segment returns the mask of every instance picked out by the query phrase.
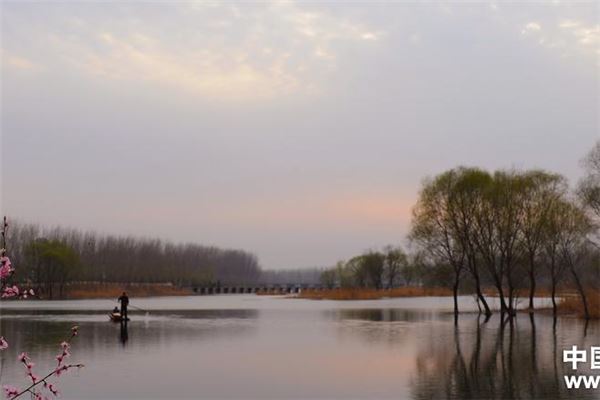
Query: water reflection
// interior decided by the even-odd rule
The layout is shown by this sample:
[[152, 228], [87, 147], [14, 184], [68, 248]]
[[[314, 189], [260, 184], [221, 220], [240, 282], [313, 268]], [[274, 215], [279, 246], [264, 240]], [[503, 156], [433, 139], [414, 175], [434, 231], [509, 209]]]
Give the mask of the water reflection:
[[[549, 317], [521, 316], [511, 323], [492, 318], [487, 324], [483, 324], [481, 318], [463, 321], [454, 327], [452, 334], [445, 337], [437, 335], [426, 340], [416, 357], [416, 373], [411, 385], [412, 399], [510, 399], [521, 398], [546, 399], [597, 398], [598, 392], [587, 390], [567, 390], [561, 376], [572, 373], [564, 367], [561, 358], [562, 348], [571, 344], [592, 345], [584, 341], [585, 324], [575, 320], [561, 322], [576, 326], [581, 335], [566, 335], [562, 337], [563, 344], [557, 334], [557, 323]], [[593, 328], [598, 333], [597, 325]]]
[[0, 327], [1, 335], [10, 339], [11, 346], [0, 354], [1, 359], [16, 359], [18, 351], [25, 349], [33, 354], [39, 354], [38, 359], [51, 357], [58, 343], [65, 339], [73, 325], [79, 325], [80, 335], [73, 340], [74, 352], [77, 353], [77, 349], [93, 350], [94, 352], [111, 351], [115, 343], [114, 338], [118, 338], [117, 343], [124, 345], [129, 341], [132, 333], [136, 348], [154, 348], [173, 342], [183, 343], [205, 339], [222, 338], [249, 335], [256, 328], [254, 323], [259, 313], [255, 310], [164, 310], [151, 312], [149, 315], [131, 314], [131, 321], [126, 324], [109, 322], [107, 314], [88, 311], [81, 313], [54, 311], [45, 311], [41, 312], [29, 311], [25, 314], [3, 312]]
[[120, 339], [123, 346], [124, 348], [128, 340], [128, 325], [127, 321], [121, 321], [120, 324]]
[[586, 325], [578, 320], [519, 314], [516, 321], [501, 323], [497, 314], [486, 322], [476, 314], [462, 314], [455, 326], [453, 314], [438, 306], [439, 299], [419, 299], [417, 308], [415, 299], [348, 303], [300, 301], [301, 307], [293, 308], [294, 300], [260, 299], [258, 309], [248, 308], [249, 299], [241, 296], [239, 302], [226, 298], [227, 309], [194, 308], [199, 300], [193, 297], [187, 305], [182, 298], [146, 313], [131, 314], [132, 321], [122, 325], [109, 322], [105, 310], [97, 309], [37, 310], [29, 309], [2, 310], [0, 333], [10, 339], [11, 348], [0, 353], [2, 368], [1, 383], [23, 383], [23, 367], [14, 361], [20, 351], [29, 351], [41, 371], [51, 367], [60, 342], [74, 323], [80, 325], [80, 334], [73, 342], [73, 362], [83, 361], [87, 367], [60, 380], [65, 399], [171, 399], [175, 398], [280, 399], [347, 399], [491, 399], [532, 398], [541, 399], [592, 398], [599, 392], [566, 392], [562, 376], [566, 373], [561, 358], [562, 350], [575, 344], [584, 347], [596, 345], [600, 327], [597, 321]]
[[448, 320], [453, 317], [447, 313], [432, 311], [426, 311], [405, 309], [384, 308], [380, 309], [345, 309], [329, 311], [325, 313], [334, 317], [339, 320], [362, 320], [376, 322], [414, 322], [431, 321]]

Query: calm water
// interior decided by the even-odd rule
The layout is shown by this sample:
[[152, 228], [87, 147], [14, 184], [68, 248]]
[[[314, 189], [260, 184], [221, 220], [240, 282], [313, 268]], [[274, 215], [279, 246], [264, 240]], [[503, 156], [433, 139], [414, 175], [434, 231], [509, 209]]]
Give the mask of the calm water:
[[[549, 399], [572, 398], [599, 398], [599, 393], [588, 390], [567, 391], [562, 377], [570, 367], [562, 363], [561, 350], [575, 344], [583, 346], [599, 345], [600, 325], [596, 322], [586, 325], [577, 319], [559, 319], [555, 326], [551, 317], [519, 315], [515, 324], [502, 327], [496, 314], [487, 324], [474, 313], [463, 313], [456, 328], [451, 310], [451, 298], [414, 298], [345, 302], [302, 300], [250, 295], [133, 299], [132, 304], [150, 312], [133, 310], [127, 332], [122, 332], [119, 325], [108, 322], [107, 311], [116, 304], [107, 300], [6, 302], [1, 304], [0, 330], [12, 346], [1, 354], [1, 382], [25, 386], [23, 367], [15, 361], [19, 352], [28, 351], [36, 363], [38, 374], [50, 368], [59, 343], [74, 323], [80, 325], [80, 336], [73, 341], [72, 360], [86, 363], [85, 369], [70, 372], [58, 380], [63, 399], [163, 399], [186, 398], [226, 399], [344, 399], [532, 398]], [[461, 298], [462, 309], [475, 309], [472, 297]]]

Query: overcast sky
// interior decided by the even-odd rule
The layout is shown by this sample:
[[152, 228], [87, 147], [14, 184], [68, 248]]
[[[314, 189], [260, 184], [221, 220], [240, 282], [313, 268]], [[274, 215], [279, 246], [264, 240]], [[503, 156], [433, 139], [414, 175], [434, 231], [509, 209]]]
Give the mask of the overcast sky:
[[446, 3], [271, 3], [13, 2], [2, 1], [2, 211], [12, 217], [45, 224], [58, 224], [108, 233], [133, 234], [247, 249], [256, 253], [265, 268], [286, 268], [329, 265], [368, 249], [404, 242], [421, 179], [459, 165], [499, 168], [543, 168], [565, 174], [573, 183], [582, 175], [579, 161], [599, 137], [600, 3], [549, 2], [524, 5], [497, 3], [450, 4]]

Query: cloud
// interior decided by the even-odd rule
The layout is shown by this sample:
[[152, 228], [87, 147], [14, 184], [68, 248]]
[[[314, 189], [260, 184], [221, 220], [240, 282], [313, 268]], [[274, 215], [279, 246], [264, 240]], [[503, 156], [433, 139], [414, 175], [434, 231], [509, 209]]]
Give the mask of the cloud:
[[565, 57], [578, 53], [584, 55], [591, 55], [595, 56], [600, 53], [600, 24], [589, 24], [582, 20], [574, 19], [563, 19], [558, 22], [551, 23], [547, 23], [545, 29], [537, 22], [528, 22], [521, 31], [522, 35], [527, 35], [537, 39], [538, 44], [546, 48], [559, 50], [561, 56]]
[[565, 20], [558, 25], [562, 32], [574, 38], [579, 45], [594, 47], [597, 49], [600, 44], [600, 24], [592, 25], [585, 25], [583, 22], [575, 20]]
[[566, 20], [560, 23], [559, 22], [559, 27], [564, 29], [568, 29], [580, 26], [580, 22], [571, 20]]
[[530, 22], [528, 23], [527, 23], [521, 32], [523, 34], [527, 34], [533, 32], [538, 32], [541, 30], [541, 26], [539, 23], [535, 22]]
[[24, 71], [30, 71], [35, 70], [39, 68], [35, 63], [28, 59], [24, 57], [19, 56], [10, 54], [6, 54], [5, 50], [2, 53], [2, 62], [3, 66], [14, 69]]
[[[280, 2], [265, 4], [238, 4], [194, 2], [181, 4], [168, 9], [178, 26], [163, 26], [162, 7], [144, 13], [142, 18], [137, 15], [135, 8], [109, 16], [102, 14], [96, 15], [82, 6], [73, 12], [65, 10], [61, 19], [49, 20], [22, 33], [41, 38], [45, 42], [40, 57], [57, 68], [72, 68], [96, 78], [127, 82], [140, 82], [167, 86], [213, 99], [256, 99], [293, 95], [312, 95], [321, 91], [330, 73], [338, 68], [338, 44], [342, 42], [356, 46], [381, 39], [383, 32], [375, 30], [360, 22], [339, 16], [325, 10], [309, 11], [292, 2]], [[13, 61], [13, 64], [25, 67], [28, 63]]]
[[582, 27], [578, 26], [573, 28], [571, 32], [575, 37], [580, 44], [588, 46], [596, 46], [596, 50], [600, 42], [600, 26], [598, 23], [597, 25], [588, 27]]
[[99, 52], [82, 49], [83, 57], [75, 63], [85, 71], [104, 78], [130, 81], [135, 80], [170, 85], [191, 92], [208, 96], [239, 98], [253, 98], [270, 97], [280, 94], [290, 93], [298, 89], [300, 85], [298, 78], [285, 68], [286, 54], [279, 54], [269, 60], [269, 64], [260, 67], [253, 64], [244, 52], [237, 50], [231, 50], [226, 54], [210, 49], [192, 51], [184, 55], [169, 50], [161, 43], [151, 40], [144, 44], [136, 44], [133, 38], [119, 38], [105, 32], [98, 37], [98, 42], [104, 42], [104, 52]]

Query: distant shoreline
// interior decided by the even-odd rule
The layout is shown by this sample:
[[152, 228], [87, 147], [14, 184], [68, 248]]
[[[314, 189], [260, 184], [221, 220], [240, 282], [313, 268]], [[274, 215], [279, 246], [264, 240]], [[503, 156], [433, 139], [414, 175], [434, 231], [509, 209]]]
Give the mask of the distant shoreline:
[[[131, 297], [137, 298], [171, 296], [201, 296], [190, 288], [181, 288], [169, 283], [114, 283], [81, 282], [65, 285], [63, 297], [55, 297], [51, 299], [43, 295], [35, 298], [41, 300], [70, 300], [117, 299], [124, 290]], [[377, 300], [387, 298], [420, 297], [452, 297], [452, 292], [449, 288], [437, 287], [423, 287], [408, 286], [390, 289], [356, 288], [343, 288], [316, 290], [309, 290], [286, 297], [293, 299], [322, 300], [348, 301], [365, 300]], [[581, 316], [582, 306], [577, 295], [571, 290], [562, 290], [556, 293], [559, 315], [563, 316], [568, 315]], [[592, 318], [600, 318], [600, 291], [590, 291], [588, 295], [592, 312]], [[486, 297], [497, 297], [497, 293], [491, 288], [485, 288], [484, 292]], [[536, 297], [550, 297], [550, 293], [546, 289], [537, 290]], [[286, 295], [286, 293], [264, 293], [260, 292], [255, 295]], [[539, 311], [549, 311], [544, 307], [535, 309]], [[460, 293], [462, 297], [471, 293]]]
[[50, 299], [45, 295], [40, 296], [40, 300], [69, 300], [92, 299], [115, 299], [119, 297], [123, 291], [127, 292], [130, 297], [178, 296], [193, 295], [193, 291], [190, 289], [181, 288], [171, 284], [163, 283], [73, 283], [65, 286], [63, 296], [57, 296]]
[[309, 291], [298, 294], [296, 298], [319, 300], [373, 300], [385, 298], [404, 297], [445, 296], [453, 296], [452, 290], [447, 288], [433, 287], [416, 287], [409, 286], [390, 289], [384, 289], [380, 290], [369, 288], [350, 288], [328, 289], [317, 291]]
[[[305, 292], [292, 296], [295, 298], [317, 300], [336, 300], [341, 301], [364, 300], [376, 300], [386, 298], [417, 297], [437, 297], [442, 296], [452, 297], [452, 291], [446, 288], [432, 287], [399, 287], [399, 288], [379, 290], [364, 288], [347, 288]], [[558, 315], [565, 316], [569, 315], [583, 317], [583, 306], [577, 294], [572, 290], [562, 290], [556, 293], [556, 297], [558, 305]], [[600, 291], [588, 291], [588, 299], [591, 312], [591, 317], [595, 319], [600, 318]], [[550, 297], [549, 291], [541, 289], [536, 292], [536, 297], [541, 297], [546, 298]], [[486, 288], [484, 291], [486, 297], [497, 297], [497, 293], [492, 288]], [[551, 311], [551, 307], [536, 308], [536, 311]], [[469, 294], [463, 293], [458, 294], [462, 296]], [[527, 312], [527, 309], [522, 309], [521, 312]]]

